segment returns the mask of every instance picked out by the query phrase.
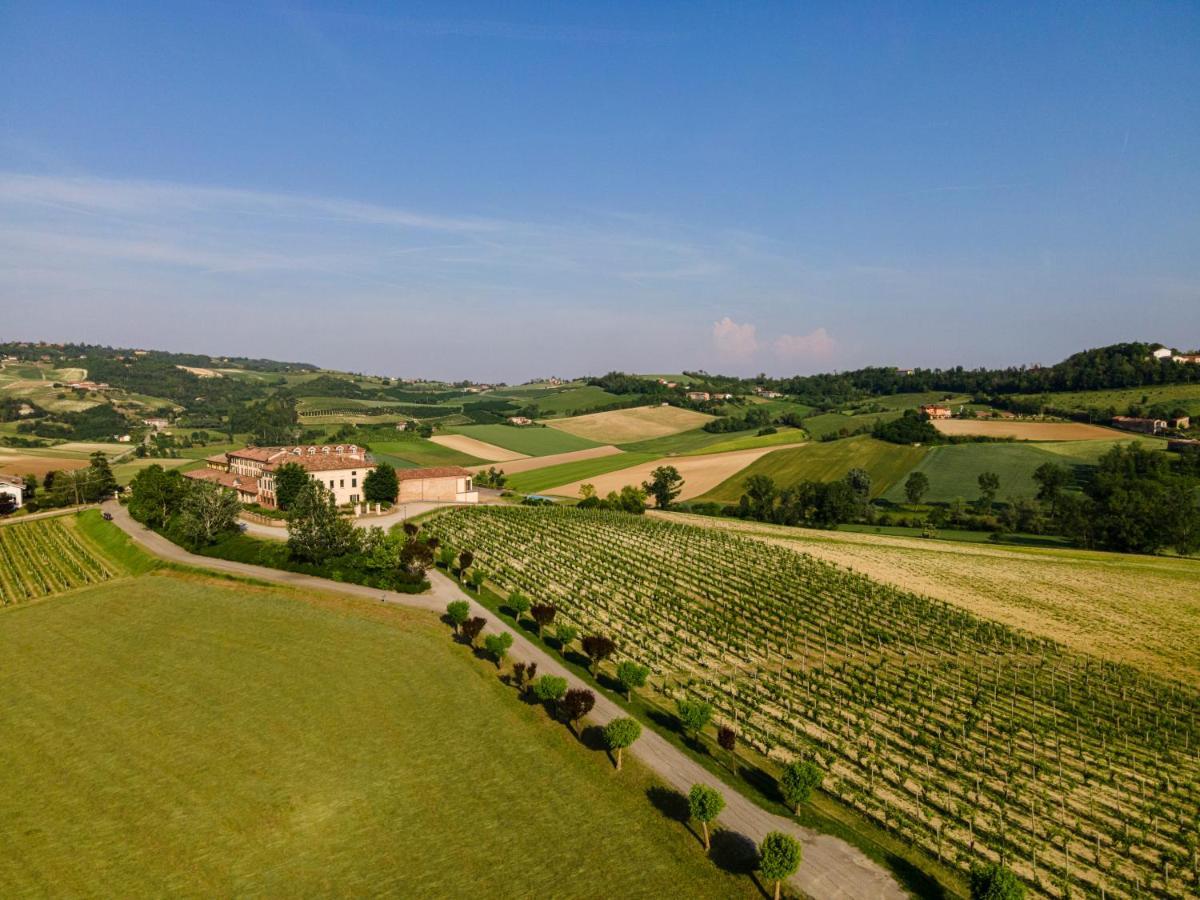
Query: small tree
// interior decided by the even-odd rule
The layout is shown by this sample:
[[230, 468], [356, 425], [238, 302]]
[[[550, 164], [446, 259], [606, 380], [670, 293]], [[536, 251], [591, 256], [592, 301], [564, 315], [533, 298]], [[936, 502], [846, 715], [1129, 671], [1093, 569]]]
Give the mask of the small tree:
[[825, 772], [812, 762], [807, 760], [797, 760], [789, 764], [783, 771], [779, 780], [780, 791], [787, 803], [798, 813], [801, 804], [810, 798], [812, 790], [822, 783]]
[[648, 668], [630, 660], [625, 660], [618, 664], [616, 671], [617, 680], [626, 694], [627, 701], [631, 700], [633, 689], [643, 687], [646, 683], [649, 673]]
[[519, 624], [522, 618], [529, 610], [531, 606], [531, 601], [521, 593], [514, 591], [510, 593], [507, 602], [507, 606], [512, 610], [515, 622]]
[[447, 606], [447, 616], [450, 620], [456, 634], [460, 632], [460, 627], [467, 621], [470, 616], [470, 605], [468, 601], [464, 600], [450, 602]]
[[636, 720], [626, 717], [621, 717], [610, 721], [605, 727], [603, 732], [606, 744], [610, 750], [615, 752], [615, 766], [618, 771], [622, 768], [622, 752], [637, 740], [641, 733], [641, 726]]
[[386, 462], [380, 462], [364, 477], [362, 485], [364, 499], [369, 502], [394, 503], [398, 495], [398, 481], [395, 468]]
[[591, 711], [595, 703], [595, 695], [591, 690], [576, 688], [567, 691], [561, 704], [561, 710], [572, 730], [577, 733], [577, 723]]
[[970, 873], [970, 892], [971, 900], [1023, 900], [1026, 892], [1024, 886], [1011, 870], [997, 863], [973, 866]]
[[715, 789], [703, 784], [697, 784], [692, 787], [688, 797], [690, 816], [701, 823], [703, 831], [703, 841], [706, 852], [711, 850], [709, 823], [715, 820], [725, 806], [723, 796]]
[[510, 683], [516, 687], [519, 693], [523, 693], [527, 674], [527, 664], [523, 662], [514, 662], [511, 669], [510, 678]]
[[294, 559], [319, 564], [331, 558], [354, 553], [361, 545], [361, 531], [339, 515], [333, 493], [318, 481], [306, 478], [306, 482], [293, 501], [288, 523], [288, 547]]
[[990, 509], [998, 492], [1000, 485], [999, 476], [993, 472], [984, 472], [979, 475], [977, 479], [980, 491], [980, 498], [981, 504], [985, 509]]
[[465, 579], [468, 586], [478, 593], [486, 579], [487, 575], [482, 569], [475, 567], [468, 572]]
[[713, 712], [711, 705], [704, 701], [693, 699], [681, 699], [676, 702], [678, 718], [685, 734], [697, 737], [710, 720]]
[[616, 644], [609, 638], [602, 635], [588, 635], [582, 639], [582, 648], [592, 663], [591, 669], [594, 678], [598, 674], [600, 664], [615, 652]]
[[436, 558], [437, 564], [446, 569], [449, 570], [453, 564], [455, 557], [455, 552], [453, 548], [448, 546], [442, 546], [437, 549]]
[[464, 550], [458, 556], [458, 569], [461, 575], [470, 567], [474, 561], [474, 556], [472, 552]]
[[579, 629], [573, 626], [563, 623], [559, 623], [555, 630], [555, 635], [560, 644], [560, 652], [565, 655], [569, 647], [577, 638], [579, 634]]
[[722, 726], [718, 729], [717, 740], [719, 746], [726, 751], [731, 754], [735, 751], [737, 743], [737, 733], [732, 727], [726, 726]]
[[468, 644], [474, 646], [477, 639], [486, 623], [485, 619], [481, 617], [474, 617], [466, 620], [461, 626], [461, 633]]
[[791, 836], [778, 832], [770, 832], [765, 837], [759, 849], [759, 869], [765, 879], [774, 883], [774, 899], [780, 900], [782, 882], [796, 873], [800, 865], [802, 853], [801, 845]]
[[923, 472], [915, 471], [908, 476], [904, 486], [905, 495], [910, 504], [916, 505], [920, 503], [921, 499], [929, 489], [930, 485], [929, 478]]
[[535, 604], [530, 608], [530, 613], [538, 627], [538, 631], [539, 637], [543, 636], [544, 630], [552, 624], [556, 615], [557, 611], [556, 607], [552, 604]]
[[492, 655], [495, 660], [498, 669], [501, 667], [504, 658], [507, 654], [513, 643], [513, 639], [512, 634], [506, 631], [496, 634], [490, 634], [485, 637], [484, 642], [484, 646], [487, 652]]
[[542, 702], [551, 704], [552, 712], [557, 713], [557, 704], [564, 696], [567, 690], [567, 682], [565, 678], [551, 675], [544, 675], [533, 684], [535, 696]]
[[650, 480], [643, 484], [643, 488], [648, 495], [654, 497], [657, 508], [662, 509], [668, 508], [681, 491], [684, 480], [674, 466], [662, 466], [652, 470]]

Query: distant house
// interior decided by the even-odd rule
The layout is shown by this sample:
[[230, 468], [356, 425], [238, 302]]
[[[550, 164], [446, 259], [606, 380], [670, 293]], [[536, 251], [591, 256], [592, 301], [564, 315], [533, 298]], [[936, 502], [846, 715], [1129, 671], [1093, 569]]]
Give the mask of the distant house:
[[1147, 418], [1143, 417], [1115, 416], [1112, 420], [1112, 425], [1121, 429], [1154, 435], [1168, 428], [1168, 421], [1161, 419]]
[[506, 419], [511, 424], [517, 426], [528, 426], [533, 424], [533, 420], [525, 416], [511, 416]]
[[1190, 428], [1190, 416], [1179, 416], [1170, 420], [1170, 428], [1178, 430], [1186, 430]]
[[687, 399], [693, 401], [708, 401], [711, 399], [711, 395], [707, 392], [699, 391], [691, 391], [686, 394]]
[[910, 376], [915, 374], [915, 369], [911, 368], [897, 368], [896, 370], [898, 374], [906, 376]]
[[251, 447], [206, 457], [206, 468], [184, 474], [189, 477], [218, 484], [235, 491], [244, 502], [256, 502], [269, 507], [277, 506], [275, 473], [283, 464], [294, 463], [304, 469], [310, 477], [328, 488], [339, 505], [362, 502], [362, 482], [376, 463], [368, 461], [364, 450], [352, 444], [338, 445], [257, 448]]
[[151, 418], [143, 419], [143, 424], [157, 431], [165, 430], [170, 424], [168, 419], [158, 417], [156, 418]]
[[0, 475], [0, 497], [11, 498], [15, 509], [20, 509], [23, 505], [23, 499], [24, 481], [21, 477], [6, 475]]
[[669, 381], [662, 378], [658, 378], [657, 383], [666, 387], [669, 389], [673, 389], [677, 387], [678, 383], [673, 381]]
[[435, 502], [478, 503], [478, 494], [473, 485], [471, 473], [466, 469], [455, 466], [424, 468], [398, 469], [396, 473], [399, 486], [397, 502], [402, 503], [429, 501]]
[[1164, 347], [1154, 350], [1151, 355], [1155, 359], [1161, 360], [1172, 357], [1172, 351], [1169, 349]]
[[952, 416], [952, 410], [948, 407], [937, 405], [924, 405], [920, 407], [921, 413], [931, 419], [950, 419]]
[[1175, 362], [1185, 364], [1200, 364], [1200, 354], [1181, 354], [1179, 355], [1174, 355], [1172, 358]]
[[733, 400], [735, 396], [731, 393], [718, 393], [712, 395], [713, 399], [720, 400]]
[[395, 430], [400, 431], [406, 431], [409, 426], [409, 422], [406, 421], [396, 422]]
[[778, 399], [784, 396], [782, 393], [771, 390], [765, 389], [760, 386], [756, 386], [754, 389], [755, 394], [765, 399]]
[[121, 435], [115, 435], [114, 438], [118, 443], [131, 443], [131, 435], [127, 434], [123, 434]]
[[68, 382], [66, 386], [73, 389], [90, 392], [109, 389], [109, 384], [105, 383], [99, 383], [84, 380], [86, 381], [80, 381]]

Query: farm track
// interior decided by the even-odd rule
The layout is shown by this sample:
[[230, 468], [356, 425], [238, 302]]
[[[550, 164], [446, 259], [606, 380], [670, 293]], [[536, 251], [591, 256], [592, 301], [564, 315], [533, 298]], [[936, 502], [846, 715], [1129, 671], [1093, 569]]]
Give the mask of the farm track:
[[1192, 684], [1165, 681], [967, 613], [952, 605], [901, 590], [766, 542], [668, 520], [561, 509], [493, 508], [444, 512], [427, 526], [451, 546], [470, 549], [500, 593], [517, 590], [538, 602], [553, 602], [570, 625], [616, 637], [622, 652], [653, 670], [653, 688], [666, 698], [702, 697], [757, 750], [782, 758], [815, 757], [829, 773], [826, 790], [876, 823], [965, 869], [974, 861], [1003, 857], [1039, 896], [1105, 892], [1108, 896], [1193, 896], [1198, 882], [1190, 849], [1200, 808], [1200, 695]]
[[[718, 824], [758, 843], [772, 829], [794, 834], [804, 845], [803, 864], [791, 883], [810, 897], [833, 900], [892, 900], [906, 896], [890, 875], [856, 848], [839, 839], [802, 828], [788, 819], [769, 813], [723, 783], [652, 730], [647, 729], [629, 751], [647, 765], [670, 786], [685, 793], [697, 782], [721, 789], [727, 804]], [[489, 632], [509, 632], [514, 639], [511, 657], [537, 663], [540, 672], [564, 676], [571, 687], [589, 687], [551, 656], [463, 592], [450, 579], [436, 571], [430, 572], [431, 592], [421, 595], [406, 595], [246, 564], [193, 555], [134, 521], [123, 506], [109, 502], [103, 508], [113, 514], [114, 523], [151, 554], [176, 563], [303, 589], [327, 591], [394, 603], [442, 614], [450, 601], [465, 599], [470, 603], [473, 615], [485, 618]], [[601, 725], [624, 713], [622, 708], [599, 694], [589, 720]]]

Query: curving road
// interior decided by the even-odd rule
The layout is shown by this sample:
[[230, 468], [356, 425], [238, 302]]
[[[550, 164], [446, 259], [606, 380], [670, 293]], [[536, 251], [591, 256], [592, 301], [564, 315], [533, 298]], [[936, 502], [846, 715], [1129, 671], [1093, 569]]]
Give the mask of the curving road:
[[[757, 845], [768, 832], [775, 830], [793, 834], [803, 845], [803, 863], [792, 884], [817, 900], [888, 900], [907, 896], [890, 874], [856, 848], [837, 838], [819, 834], [765, 810], [725, 784], [655, 732], [645, 727], [641, 737], [629, 751], [646, 765], [665, 783], [685, 795], [695, 783], [703, 783], [721, 790], [727, 804], [719, 819], [720, 827], [747, 837]], [[429, 573], [432, 590], [420, 595], [401, 594], [248, 564], [193, 555], [133, 520], [124, 506], [108, 501], [102, 508], [112, 514], [114, 523], [152, 554], [170, 561], [294, 587], [331, 591], [442, 613], [450, 601], [466, 599], [471, 605], [473, 615], [484, 617], [490, 632], [509, 632], [513, 637], [512, 658], [537, 663], [539, 673], [564, 676], [571, 687], [590, 687], [563, 667], [557, 660], [462, 591], [455, 582], [436, 570]], [[600, 726], [625, 713], [622, 708], [599, 693], [589, 720]]]

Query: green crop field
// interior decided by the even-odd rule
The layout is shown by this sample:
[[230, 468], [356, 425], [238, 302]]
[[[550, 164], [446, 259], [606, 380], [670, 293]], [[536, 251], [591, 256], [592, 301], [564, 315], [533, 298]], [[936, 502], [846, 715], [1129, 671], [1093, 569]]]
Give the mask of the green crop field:
[[687, 455], [695, 455], [730, 452], [756, 448], [799, 443], [806, 440], [808, 434], [800, 429], [780, 427], [775, 434], [760, 435], [756, 432], [746, 433], [733, 433], [724, 435], [725, 439], [705, 447], [691, 450]]
[[1186, 409], [1189, 415], [1200, 416], [1200, 384], [1173, 384], [1122, 389], [1058, 393], [1041, 395], [1015, 395], [1014, 399], [1043, 402], [1047, 405], [1060, 409], [1083, 411], [1093, 408], [1105, 411], [1112, 407], [1119, 414], [1124, 414], [1130, 405], [1152, 406], [1160, 403], [1169, 407], [1180, 406]]
[[705, 432], [701, 427], [691, 430], [638, 441], [619, 444], [621, 449], [631, 452], [641, 452], [653, 454], [657, 456], [666, 456], [708, 452], [707, 448], [717, 444], [757, 434], [757, 429], [736, 432], [720, 433]]
[[[629, 468], [659, 458], [659, 454], [640, 452], [627, 452], [622, 454], [575, 461], [514, 474], [507, 479], [506, 487], [522, 493], [534, 493], [573, 482]], [[503, 468], [503, 464], [497, 464], [497, 468]]]
[[1190, 858], [1200, 801], [1195, 785], [1200, 773], [1200, 692], [1194, 683], [1168, 681], [972, 615], [959, 607], [902, 590], [791, 550], [718, 528], [699, 528], [669, 519], [563, 508], [484, 507], [446, 511], [426, 525], [453, 549], [470, 549], [499, 595], [517, 590], [537, 603], [554, 603], [560, 621], [614, 638], [618, 653], [652, 669], [648, 697], [702, 699], [754, 749], [818, 760], [828, 773], [823, 787], [841, 802], [959, 868], [999, 856], [1041, 894], [1097, 895], [1102, 883], [1108, 896], [1194, 897], [1199, 880]]
[[853, 433], [865, 427], [869, 430], [877, 421], [889, 421], [900, 417], [903, 412], [895, 410], [885, 412], [856, 415], [848, 415], [841, 413], [826, 413], [808, 417], [803, 420], [804, 429], [816, 440], [828, 435], [837, 434], [844, 429], [848, 432]]
[[536, 404], [541, 416], [566, 415], [619, 401], [621, 398], [598, 387], [590, 386], [572, 387], [561, 389], [552, 389], [524, 399], [524, 401]]
[[599, 443], [556, 429], [536, 426], [526, 427], [494, 424], [458, 426], [447, 429], [451, 433], [461, 434], [515, 452], [531, 456], [543, 456], [597, 447]]
[[101, 582], [125, 573], [119, 565], [105, 558], [100, 548], [89, 539], [85, 530], [80, 530], [76, 516], [65, 515], [24, 522], [16, 521], [0, 526], [0, 606], [4, 607]]
[[872, 476], [872, 496], [880, 496], [912, 470], [927, 451], [923, 448], [886, 443], [864, 435], [838, 441], [808, 444], [802, 447], [777, 450], [762, 457], [700, 498], [722, 502], [736, 502], [744, 491], [744, 482], [748, 477], [758, 474], [769, 475], [781, 488], [803, 481], [832, 481], [843, 477], [851, 468], [863, 468]]
[[331, 596], [314, 596], [163, 571], [0, 612], [0, 680], [5, 685], [4, 727], [0, 729], [0, 819], [8, 839], [0, 843], [0, 889], [4, 896], [239, 896], [584, 897], [608, 896], [759, 897], [751, 880], [714, 867], [690, 833], [658, 812], [648, 797], [656, 785], [634, 760], [618, 775], [603, 753], [587, 749], [539, 708], [521, 703], [489, 664], [472, 658], [431, 615]]
[[405, 436], [404, 432], [397, 432], [395, 438], [390, 440], [370, 440], [370, 452], [377, 462], [387, 462], [399, 468], [458, 465], [467, 466], [482, 464], [484, 461], [470, 455], [413, 435]]
[[[971, 443], [933, 447], [914, 468], [926, 474], [930, 482], [930, 489], [923, 499], [930, 502], [949, 502], [958, 498], [973, 500], [979, 496], [978, 476], [987, 470], [996, 473], [1000, 479], [999, 500], [1034, 497], [1038, 489], [1032, 473], [1041, 465], [1048, 462], [1068, 466], [1074, 470], [1077, 483], [1083, 475], [1085, 467], [1096, 465], [1102, 455], [1116, 446], [1134, 442], [1136, 438], [1109, 441], [1073, 441], [1036, 443]], [[892, 502], [904, 502], [903, 478], [895, 482], [882, 496]], [[1165, 448], [1166, 441], [1149, 438], [1141, 441], [1145, 445]]]

